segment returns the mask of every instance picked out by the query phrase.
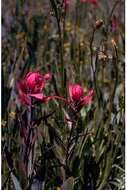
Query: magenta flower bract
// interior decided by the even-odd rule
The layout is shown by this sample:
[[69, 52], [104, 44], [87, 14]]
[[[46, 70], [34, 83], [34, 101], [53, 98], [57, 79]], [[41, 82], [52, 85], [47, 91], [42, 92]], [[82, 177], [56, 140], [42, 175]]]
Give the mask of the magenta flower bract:
[[83, 88], [78, 84], [74, 84], [76, 85], [69, 85], [69, 94], [72, 101], [75, 100], [73, 101], [78, 101], [79, 99], [83, 97], [84, 93]]
[[[79, 105], [80, 108], [81, 106], [91, 104], [93, 100], [94, 91], [93, 89], [88, 91], [88, 93], [87, 91], [87, 90], [82, 88], [79, 84], [69, 84], [69, 90], [70, 102], [77, 103], [75, 104]], [[84, 93], [87, 93], [87, 94], [88, 95], [84, 95]]]
[[42, 91], [45, 86], [45, 84], [47, 80], [51, 80], [52, 76], [51, 73], [43, 74], [42, 74], [39, 72], [29, 72], [24, 78], [24, 79], [19, 82], [18, 87], [19, 91], [19, 95], [21, 103], [27, 105], [31, 105], [31, 97], [32, 97], [43, 102], [46, 102], [49, 97], [46, 98], [46, 97], [43, 93]]
[[89, 4], [90, 3], [94, 5], [97, 5], [98, 4], [98, 0], [89, 0]]
[[80, 111], [80, 110], [84, 105], [88, 105], [92, 103], [93, 101], [94, 92], [93, 88], [92, 90], [87, 90], [86, 88], [84, 89], [80, 86], [82, 85], [76, 84], [69, 84], [68, 87], [69, 98], [66, 99], [66, 98], [59, 96], [51, 96], [50, 100], [51, 99], [57, 99], [61, 100], [65, 103], [71, 106], [73, 109], [74, 110]]
[[64, 7], [65, 9], [69, 8], [71, 0], [64, 0]]
[[81, 3], [87, 3], [85, 2], [90, 3], [94, 5], [97, 5], [98, 4], [98, 0], [80, 0]]

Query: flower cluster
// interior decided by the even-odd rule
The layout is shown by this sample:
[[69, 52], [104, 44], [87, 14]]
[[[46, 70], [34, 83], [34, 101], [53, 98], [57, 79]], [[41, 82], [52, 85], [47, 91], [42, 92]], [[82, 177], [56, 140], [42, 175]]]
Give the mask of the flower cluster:
[[73, 109], [79, 111], [84, 105], [88, 105], [92, 103], [93, 99], [94, 92], [93, 88], [92, 90], [83, 89], [79, 84], [71, 84], [71, 82], [68, 86], [68, 92], [69, 96], [67, 99], [60, 96], [55, 96], [57, 95], [51, 96], [46, 96], [43, 91], [45, 87], [46, 82], [51, 80], [52, 78], [52, 73], [42, 74], [39, 72], [29, 72], [24, 78], [24, 79], [20, 81], [18, 85], [19, 89], [19, 95], [21, 103], [27, 105], [32, 105], [32, 98], [33, 98], [41, 102], [45, 103], [52, 99], [59, 99], [63, 101], [69, 105], [72, 105]]
[[71, 107], [75, 112], [75, 113], [80, 111], [80, 110], [83, 106], [88, 105], [92, 103], [94, 94], [94, 90], [93, 89], [91, 90], [83, 89], [83, 87], [82, 87], [78, 84], [69, 84], [69, 88], [68, 86], [69, 90], [68, 89], [69, 93], [69, 102], [71, 106]]
[[32, 103], [31, 101], [32, 99], [30, 98], [34, 98], [40, 101], [45, 102], [48, 100], [48, 97], [45, 96], [43, 92], [44, 86], [45, 88], [45, 84], [49, 79], [50, 81], [52, 77], [51, 73], [43, 74], [42, 74], [39, 72], [29, 72], [24, 78], [24, 79], [20, 81], [18, 85], [19, 91], [19, 96], [22, 104], [29, 105], [33, 104]]
[[84, 89], [78, 84], [69, 84], [69, 92], [70, 100], [71, 102], [75, 102], [75, 103], [77, 102], [81, 105], [87, 105], [92, 103], [93, 96], [94, 92], [93, 90], [90, 90], [87, 95], [84, 95], [84, 93], [87, 93], [87, 89], [82, 90]]

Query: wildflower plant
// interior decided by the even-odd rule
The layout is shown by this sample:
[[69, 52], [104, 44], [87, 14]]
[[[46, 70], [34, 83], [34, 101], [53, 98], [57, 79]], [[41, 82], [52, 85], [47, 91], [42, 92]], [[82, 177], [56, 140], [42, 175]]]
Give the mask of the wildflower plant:
[[112, 1], [86, 0], [46, 0], [40, 1], [22, 1], [3, 3], [3, 31], [2, 42], [3, 46], [2, 55], [2, 138], [2, 189], [31, 190], [102, 190], [106, 189], [119, 190], [125, 189], [124, 158], [124, 49], [124, 2], [121, 0]]
[[45, 102], [47, 100], [46, 95], [45, 97], [42, 91], [45, 86], [45, 82], [49, 80], [51, 80], [52, 76], [51, 77], [51, 73], [48, 73], [44, 75], [38, 72], [29, 72], [24, 78], [24, 79], [19, 82], [18, 86], [20, 99], [21, 99], [21, 103], [28, 105], [29, 105], [33, 104], [31, 102], [31, 98], [34, 98], [43, 102]]

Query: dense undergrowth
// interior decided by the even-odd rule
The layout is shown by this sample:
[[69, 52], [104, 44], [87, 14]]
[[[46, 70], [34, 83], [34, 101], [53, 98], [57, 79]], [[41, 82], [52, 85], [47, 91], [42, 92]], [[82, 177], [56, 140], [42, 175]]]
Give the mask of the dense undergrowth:
[[40, 1], [18, 0], [13, 1], [3, 0], [2, 5], [2, 114], [2, 190], [7, 189], [26, 190], [28, 189], [35, 190], [120, 190], [125, 189], [124, 154], [125, 141], [124, 100], [124, 72], [125, 68], [124, 57], [124, 1], [120, 0], [113, 0], [109, 1], [103, 0], [44, 0]]

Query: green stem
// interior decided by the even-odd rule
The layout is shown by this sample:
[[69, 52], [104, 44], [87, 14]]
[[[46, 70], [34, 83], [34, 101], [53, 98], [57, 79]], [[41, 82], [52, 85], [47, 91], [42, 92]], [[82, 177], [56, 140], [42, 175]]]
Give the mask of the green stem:
[[62, 88], [61, 88], [64, 93], [64, 68], [63, 53], [63, 41], [62, 32], [60, 24], [60, 20], [58, 12], [57, 6], [54, 0], [50, 0], [52, 8], [54, 11], [57, 23], [59, 38], [59, 48], [60, 52], [59, 50], [60, 56], [60, 64], [61, 62], [60, 66], [61, 64], [60, 68], [60, 72], [61, 80]]
[[[98, 100], [100, 100], [99, 96], [99, 92], [96, 79], [96, 67], [95, 70], [94, 72], [93, 61], [93, 45], [94, 37], [96, 30], [96, 28], [94, 28], [92, 34], [92, 36], [90, 42], [90, 50], [91, 54], [90, 58], [90, 62], [93, 74], [94, 85], [97, 97], [98, 105], [100, 108], [100, 101]], [[98, 55], [96, 55], [96, 62], [97, 64], [98, 59], [98, 57], [97, 59]], [[96, 66], [96, 64], [94, 65]]]

